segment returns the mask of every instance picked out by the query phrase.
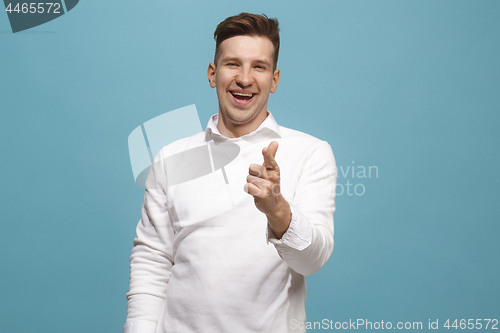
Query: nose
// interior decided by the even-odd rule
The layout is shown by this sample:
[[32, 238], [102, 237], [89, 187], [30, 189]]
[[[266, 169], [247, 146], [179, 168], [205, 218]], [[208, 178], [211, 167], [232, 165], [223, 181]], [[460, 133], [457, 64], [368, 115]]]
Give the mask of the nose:
[[249, 68], [242, 67], [236, 78], [236, 82], [239, 87], [247, 87], [252, 85], [254, 80], [251, 71], [251, 69]]

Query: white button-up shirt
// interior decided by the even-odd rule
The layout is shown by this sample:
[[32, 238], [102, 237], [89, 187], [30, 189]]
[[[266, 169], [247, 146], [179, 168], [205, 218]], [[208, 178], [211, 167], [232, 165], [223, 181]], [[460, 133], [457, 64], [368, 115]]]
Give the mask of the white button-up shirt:
[[[201, 332], [205, 333], [238, 332], [306, 332], [298, 323], [306, 321], [304, 304], [306, 299], [305, 276], [314, 273], [326, 263], [333, 250], [333, 216], [335, 209], [336, 167], [331, 148], [328, 143], [298, 131], [279, 126], [270, 113], [257, 130], [240, 138], [227, 138], [217, 131], [218, 114], [211, 118], [205, 131], [166, 146], [158, 154], [148, 176], [141, 218], [138, 224], [131, 257], [130, 288], [128, 294], [127, 318], [123, 333], [168, 333]], [[250, 164], [263, 164], [262, 149], [273, 141], [278, 142], [276, 160], [280, 168], [281, 193], [291, 207], [292, 219], [289, 227], [281, 239], [276, 239], [268, 225], [266, 216], [256, 208], [252, 196], [243, 191]]]

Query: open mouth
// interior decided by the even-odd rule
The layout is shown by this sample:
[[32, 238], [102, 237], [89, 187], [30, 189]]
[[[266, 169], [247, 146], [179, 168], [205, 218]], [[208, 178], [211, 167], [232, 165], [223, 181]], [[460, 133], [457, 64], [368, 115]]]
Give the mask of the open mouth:
[[231, 91], [232, 96], [233, 96], [236, 101], [242, 104], [246, 104], [250, 102], [255, 95], [254, 93], [243, 93]]

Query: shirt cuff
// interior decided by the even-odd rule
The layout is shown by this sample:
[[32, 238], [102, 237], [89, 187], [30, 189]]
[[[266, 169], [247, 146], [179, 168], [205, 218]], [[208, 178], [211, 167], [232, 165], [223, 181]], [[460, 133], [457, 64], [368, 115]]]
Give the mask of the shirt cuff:
[[301, 251], [310, 245], [312, 240], [312, 228], [309, 221], [296, 209], [293, 205], [289, 204], [291, 209], [292, 217], [290, 224], [287, 230], [283, 235], [281, 239], [277, 239], [268, 222], [267, 229], [267, 242], [279, 246], [285, 245], [294, 249]]
[[149, 321], [139, 320], [136, 321], [126, 322], [124, 326], [123, 327], [123, 333], [155, 333], [156, 324], [153, 323]]

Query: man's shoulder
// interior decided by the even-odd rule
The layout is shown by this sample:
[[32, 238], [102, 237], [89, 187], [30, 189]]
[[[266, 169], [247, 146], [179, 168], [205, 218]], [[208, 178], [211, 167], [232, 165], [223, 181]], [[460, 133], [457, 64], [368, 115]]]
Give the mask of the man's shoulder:
[[334, 161], [333, 150], [329, 143], [326, 141], [309, 134], [296, 130], [280, 126], [281, 138], [280, 148], [282, 152], [289, 156], [295, 156], [296, 158], [304, 160], [315, 159], [329, 160]]

